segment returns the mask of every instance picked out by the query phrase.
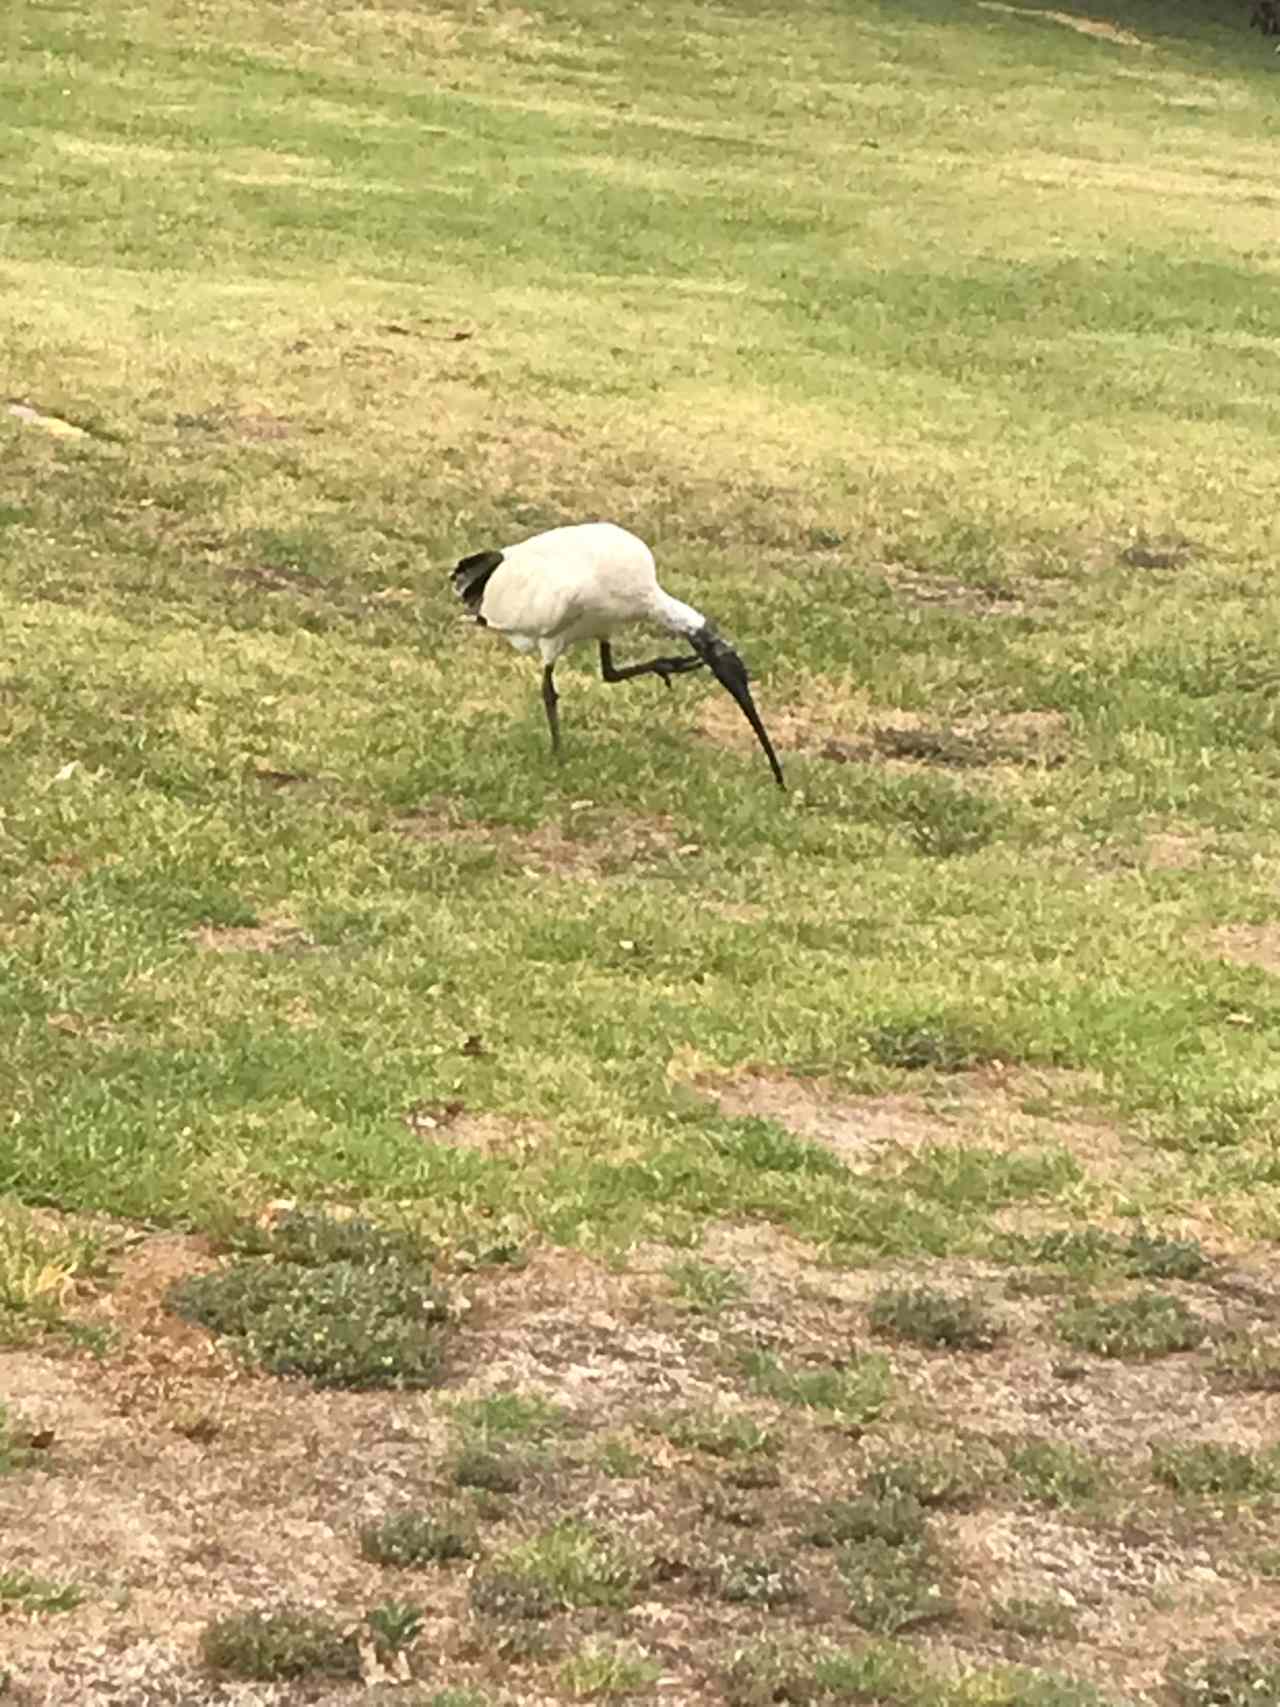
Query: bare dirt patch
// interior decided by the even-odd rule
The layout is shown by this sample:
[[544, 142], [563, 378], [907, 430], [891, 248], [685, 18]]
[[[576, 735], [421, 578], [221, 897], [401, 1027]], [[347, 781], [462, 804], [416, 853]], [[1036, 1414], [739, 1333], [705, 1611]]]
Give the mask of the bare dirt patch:
[[1027, 615], [1052, 600], [1052, 593], [1046, 585], [1037, 586], [1034, 602], [1026, 592], [1002, 585], [974, 585], [926, 566], [896, 561], [882, 565], [885, 581], [897, 592], [914, 604], [964, 616], [996, 619]]
[[198, 946], [212, 952], [223, 953], [246, 952], [296, 954], [304, 952], [313, 946], [309, 937], [292, 919], [283, 918], [250, 926], [200, 926], [190, 934]]
[[[932, 1415], [934, 1429], [967, 1431], [978, 1417], [990, 1438], [1046, 1435], [1109, 1456], [1143, 1452], [1152, 1444], [1170, 1439], [1208, 1438], [1251, 1449], [1267, 1445], [1280, 1418], [1280, 1397], [1273, 1393], [1223, 1393], [1213, 1379], [1207, 1349], [1140, 1363], [1070, 1352], [1054, 1330], [1054, 1320], [1065, 1300], [1061, 1292], [1042, 1298], [1008, 1297], [1006, 1287], [1009, 1270], [974, 1261], [931, 1265], [931, 1277], [944, 1273], [948, 1286], [986, 1295], [1006, 1328], [1006, 1339], [991, 1353], [969, 1358], [904, 1347], [895, 1350], [895, 1362], [909, 1394]], [[1216, 1295], [1210, 1284], [1168, 1283], [1165, 1289], [1186, 1300], [1215, 1334], [1246, 1318], [1266, 1320], [1266, 1312]]]
[[1184, 568], [1200, 554], [1200, 548], [1195, 542], [1179, 534], [1151, 536], [1139, 532], [1134, 539], [1119, 551], [1120, 560], [1130, 568], [1164, 571]]
[[1028, 1102], [1059, 1101], [1080, 1091], [1071, 1076], [995, 1067], [947, 1075], [947, 1083], [931, 1095], [912, 1092], [850, 1097], [824, 1081], [799, 1078], [780, 1069], [749, 1067], [732, 1074], [696, 1070], [691, 1082], [726, 1114], [764, 1116], [828, 1147], [850, 1167], [864, 1170], [935, 1145], [951, 1145], [969, 1139], [984, 1146], [1012, 1151], [1054, 1143], [1069, 1151], [1085, 1167], [1112, 1176], [1119, 1165], [1129, 1170], [1146, 1160], [1140, 1144], [1103, 1121], [1026, 1112]]
[[1126, 844], [1092, 843], [1083, 856], [1090, 868], [1105, 871], [1192, 871], [1215, 865], [1224, 865], [1248, 856], [1244, 850], [1233, 849], [1228, 837], [1207, 834], [1203, 829], [1175, 822], [1158, 829], [1153, 829]]
[[46, 1023], [49, 1028], [67, 1036], [106, 1046], [116, 1044], [122, 1035], [119, 1029], [108, 1021], [69, 1011], [60, 1011], [47, 1016]]
[[291, 421], [284, 417], [267, 412], [246, 413], [234, 418], [230, 425], [241, 437], [262, 442], [285, 440], [293, 435], [296, 429]]
[[1238, 965], [1254, 966], [1273, 974], [1280, 973], [1280, 924], [1234, 924], [1218, 927], [1199, 939], [1199, 945], [1209, 953]]
[[[943, 726], [919, 714], [894, 708], [879, 710], [850, 701], [843, 704], [837, 700], [822, 707], [797, 706], [773, 708], [761, 712], [777, 748], [806, 753], [836, 762], [877, 764], [888, 770], [909, 772], [922, 766], [954, 769], [1055, 768], [1070, 756], [1066, 718], [1059, 712], [1033, 711], [964, 719]], [[698, 731], [716, 744], [744, 752], [754, 751], [754, 737], [735, 707], [726, 701], [709, 700], [700, 707], [697, 720]]]
[[664, 816], [646, 817], [636, 814], [597, 814], [588, 800], [572, 810], [564, 825], [545, 824], [526, 831], [504, 826], [463, 821], [446, 805], [430, 805], [395, 820], [394, 831], [419, 842], [490, 849], [504, 869], [534, 877], [605, 877], [625, 871], [643, 870], [699, 851], [694, 845], [680, 842], [672, 820]]
[[1171, 831], [1154, 834], [1147, 838], [1142, 853], [1143, 863], [1154, 870], [1188, 870], [1201, 868], [1205, 861], [1205, 851], [1202, 840], [1193, 835]]
[[784, 1075], [758, 1071], [720, 1082], [704, 1079], [698, 1086], [710, 1094], [722, 1113], [734, 1116], [762, 1116], [779, 1122], [793, 1132], [822, 1142], [851, 1167], [872, 1165], [894, 1150], [914, 1149], [937, 1140], [949, 1128], [918, 1099], [910, 1097], [842, 1098], [815, 1084]]
[[884, 761], [890, 769], [923, 765], [954, 769], [988, 769], [1006, 766], [1035, 766], [1054, 769], [1068, 757], [1066, 717], [1051, 711], [1012, 713], [994, 717], [961, 719], [949, 725], [935, 725], [917, 714], [895, 710], [879, 717], [866, 734], [850, 743], [828, 740], [818, 754], [837, 761]]
[[549, 1250], [538, 1253], [526, 1269], [490, 1279], [461, 1331], [459, 1355], [475, 1373], [467, 1390], [480, 1394], [516, 1387], [564, 1405], [572, 1416], [608, 1425], [623, 1425], [651, 1407], [707, 1399], [717, 1386], [691, 1363], [689, 1351], [671, 1324], [654, 1321], [648, 1296], [654, 1279], [637, 1285], [636, 1276], [611, 1271], [577, 1253]]
[[1249, 1590], [1209, 1548], [1192, 1540], [1132, 1528], [1122, 1540], [1046, 1513], [1014, 1512], [959, 1514], [950, 1527], [949, 1544], [972, 1600], [1049, 1602], [1070, 1614], [1076, 1639], [1061, 1647], [1062, 1658], [1073, 1671], [1080, 1665], [1100, 1667], [1109, 1683], [1127, 1690], [1158, 1690], [1172, 1653], [1198, 1654], [1225, 1641], [1266, 1634], [1274, 1627], [1278, 1596], [1264, 1589]]
[[771, 919], [772, 915], [767, 907], [759, 903], [712, 900], [706, 902], [707, 910], [724, 921], [737, 924], [756, 924], [765, 922]]
[[[536, 1249], [525, 1266], [459, 1276], [455, 1379], [441, 1394], [316, 1392], [234, 1367], [198, 1331], [166, 1318], [167, 1285], [215, 1260], [204, 1241], [172, 1235], [138, 1238], [119, 1260], [109, 1309], [123, 1345], [105, 1360], [12, 1354], [0, 1359], [0, 1386], [25, 1423], [54, 1434], [39, 1466], [0, 1478], [2, 1565], [81, 1584], [88, 1598], [68, 1614], [5, 1625], [6, 1661], [25, 1707], [56, 1707], [92, 1696], [132, 1707], [291, 1703], [313, 1698], [308, 1685], [221, 1684], [199, 1673], [197, 1638], [210, 1617], [255, 1606], [304, 1603], [354, 1629], [368, 1608], [392, 1598], [424, 1606], [426, 1621], [412, 1667], [434, 1687], [497, 1684], [520, 1700], [565, 1700], [560, 1665], [585, 1637], [636, 1643], [663, 1667], [665, 1696], [693, 1703], [721, 1699], [712, 1679], [742, 1644], [804, 1628], [842, 1645], [856, 1642], [834, 1557], [804, 1540], [810, 1514], [825, 1501], [849, 1498], [871, 1469], [935, 1450], [983, 1455], [999, 1470], [1004, 1438], [1046, 1437], [1080, 1443], [1139, 1486], [1150, 1443], [1169, 1436], [1265, 1446], [1280, 1424], [1280, 1395], [1217, 1393], [1207, 1376], [1209, 1349], [1138, 1367], [1087, 1357], [1067, 1380], [1051, 1330], [1052, 1300], [1005, 1299], [1000, 1268], [973, 1262], [894, 1264], [890, 1270], [832, 1270], [801, 1242], [763, 1225], [714, 1225], [696, 1255], [733, 1268], [745, 1285], [713, 1318], [682, 1305], [667, 1275], [679, 1252], [653, 1245], [610, 1267], [568, 1250]], [[1152, 1491], [1130, 1518], [1037, 1511], [998, 1480], [977, 1505], [930, 1516], [958, 1621], [908, 1638], [939, 1664], [1004, 1657], [987, 1610], [999, 1598], [1054, 1599], [1072, 1607], [1079, 1633], [1016, 1657], [1145, 1687], [1162, 1672], [1170, 1646], [1210, 1646], [1222, 1630], [1251, 1633], [1276, 1614], [1276, 1593], [1232, 1561], [1231, 1533], [1213, 1516], [1179, 1524], [1168, 1497]], [[450, 1480], [462, 1400], [515, 1394], [547, 1400], [563, 1418], [530, 1454], [520, 1497], [485, 1507], [476, 1569], [570, 1516], [625, 1540], [646, 1571], [630, 1603], [612, 1612], [557, 1614], [524, 1653], [501, 1647], [518, 1634], [470, 1608], [468, 1564], [409, 1572], [371, 1565], [357, 1545], [362, 1522], [471, 1498]], [[892, 1401], [868, 1430], [842, 1428], [820, 1412], [761, 1396], [744, 1377], [739, 1353], [765, 1347], [795, 1369], [832, 1367], [871, 1350], [866, 1304], [888, 1278], [986, 1294], [1011, 1331], [992, 1352], [957, 1354], [890, 1344]], [[664, 1418], [707, 1415], [752, 1420], [774, 1440], [769, 1452], [722, 1456], [681, 1437]], [[765, 1566], [785, 1565], [799, 1600], [774, 1607], [726, 1599], [719, 1587], [735, 1573], [749, 1585]], [[1180, 1290], [1215, 1321], [1242, 1308], [1192, 1284]], [[325, 1695], [337, 1707], [365, 1698], [366, 1682]]]
[[205, 1331], [180, 1318], [167, 1308], [166, 1293], [178, 1281], [217, 1266], [210, 1242], [198, 1236], [176, 1234], [152, 1236], [124, 1253], [116, 1263], [109, 1288], [102, 1291], [92, 1312], [100, 1323], [113, 1329], [121, 1338], [127, 1362], [140, 1355], [153, 1364], [203, 1370], [223, 1377], [231, 1366], [228, 1358]]
[[1045, 19], [1094, 38], [1104, 40], [1129, 47], [1147, 49], [1151, 45], [1132, 32], [1112, 22], [1053, 10], [1022, 7], [1001, 3], [1001, 0], [976, 0], [981, 9], [1022, 17]]
[[426, 1141], [491, 1155], [526, 1156], [540, 1149], [552, 1135], [552, 1129], [547, 1123], [526, 1118], [513, 1118], [487, 1112], [469, 1113], [462, 1102], [455, 1100], [440, 1104], [422, 1103], [413, 1105], [404, 1115], [405, 1124]]
[[33, 425], [54, 436], [65, 439], [78, 439], [88, 437], [86, 430], [60, 417], [45, 413], [26, 402], [10, 401], [5, 407], [6, 413], [27, 425]]
[[[26, 1416], [56, 1431], [47, 1469], [0, 1481], [0, 1516], [5, 1564], [84, 1586], [86, 1602], [70, 1614], [6, 1628], [6, 1660], [35, 1707], [60, 1707], [99, 1691], [126, 1704], [219, 1701], [218, 1686], [200, 1679], [193, 1662], [198, 1633], [209, 1617], [240, 1606], [297, 1597], [337, 1613], [377, 1602], [381, 1585], [377, 1571], [362, 1561], [347, 1532], [368, 1506], [376, 1508], [414, 1485], [420, 1462], [431, 1455], [432, 1425], [413, 1399], [312, 1393], [280, 1383], [194, 1372], [162, 1389], [135, 1382], [130, 1403], [118, 1367], [9, 1355], [2, 1360], [6, 1398]], [[294, 1700], [298, 1694], [271, 1686], [238, 1687], [226, 1698], [254, 1702]], [[184, 1414], [216, 1417], [213, 1432], [177, 1426]]]
[[216, 566], [231, 580], [252, 587], [263, 589], [270, 593], [292, 592], [302, 596], [316, 598], [326, 590], [316, 579], [304, 569], [293, 565], [266, 563], [221, 565]]
[[[765, 695], [758, 695], [758, 702], [763, 721], [775, 747], [780, 751], [806, 751], [832, 733], [836, 725], [827, 726], [830, 719], [808, 709], [769, 705]], [[719, 746], [742, 752], [760, 752], [756, 738], [736, 706], [726, 698], [707, 699], [700, 703], [695, 720], [695, 727], [701, 735]]]
[[174, 418], [174, 425], [185, 431], [199, 431], [237, 437], [251, 441], [264, 442], [280, 441], [293, 437], [300, 429], [290, 418], [263, 408], [245, 410], [238, 412], [220, 407], [212, 407], [195, 413], [179, 411]]
[[300, 772], [256, 764], [250, 774], [265, 787], [278, 790], [303, 788], [320, 783], [334, 780], [332, 776], [320, 777], [312, 773]]

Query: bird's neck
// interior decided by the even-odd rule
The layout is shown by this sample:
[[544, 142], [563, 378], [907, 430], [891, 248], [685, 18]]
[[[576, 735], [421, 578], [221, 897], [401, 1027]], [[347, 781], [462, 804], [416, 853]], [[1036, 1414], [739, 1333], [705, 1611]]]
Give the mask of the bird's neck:
[[661, 625], [671, 631], [686, 636], [705, 627], [707, 619], [694, 608], [657, 589], [654, 604], [654, 617]]

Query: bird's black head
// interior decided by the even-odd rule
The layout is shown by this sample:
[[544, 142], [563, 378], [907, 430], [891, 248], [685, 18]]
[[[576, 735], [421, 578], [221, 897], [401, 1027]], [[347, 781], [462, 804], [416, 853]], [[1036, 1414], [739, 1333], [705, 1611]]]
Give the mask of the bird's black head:
[[713, 623], [707, 622], [688, 636], [690, 644], [741, 708], [762, 746], [778, 786], [785, 789], [783, 773], [774, 749], [757, 711], [750, 691], [748, 673], [742, 659], [720, 634]]

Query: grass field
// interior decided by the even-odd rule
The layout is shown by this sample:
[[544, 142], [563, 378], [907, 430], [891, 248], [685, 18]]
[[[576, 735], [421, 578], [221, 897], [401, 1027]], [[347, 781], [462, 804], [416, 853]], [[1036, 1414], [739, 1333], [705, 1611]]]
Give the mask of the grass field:
[[[451, 3], [16, 0], [0, 29], [0, 314], [7, 407], [0, 398], [0, 1338], [0, 1694], [44, 1707], [109, 1684], [121, 1704], [309, 1700], [306, 1651], [339, 1701], [881, 1701], [909, 1707], [1280, 1701], [1274, 1443], [1280, 1436], [1280, 876], [1275, 449], [1280, 440], [1280, 64], [1237, 6], [1034, 11], [971, 0]], [[565, 761], [549, 758], [535, 667], [461, 622], [445, 572], [461, 554], [599, 516], [651, 541], [666, 588], [714, 615], [746, 655], [792, 786], [781, 796], [734, 708], [705, 680], [604, 686], [587, 650], [560, 669]], [[268, 1226], [295, 1205], [373, 1223], [375, 1243], [277, 1250]], [[338, 1630], [221, 1627], [287, 1599]], [[467, 1457], [515, 1462], [516, 1489], [450, 1479]], [[259, 1682], [216, 1683], [253, 1649]]]

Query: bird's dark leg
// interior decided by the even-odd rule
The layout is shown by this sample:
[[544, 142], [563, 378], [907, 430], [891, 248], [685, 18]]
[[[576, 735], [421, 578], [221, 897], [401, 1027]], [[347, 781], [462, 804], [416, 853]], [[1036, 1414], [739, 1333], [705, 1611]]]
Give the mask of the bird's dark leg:
[[549, 726], [553, 754], [558, 756], [560, 752], [560, 735], [558, 713], [558, 697], [553, 678], [554, 664], [549, 663], [544, 666], [542, 685], [542, 698]]
[[696, 655], [657, 658], [647, 662], [619, 667], [614, 665], [610, 641], [601, 640], [599, 644], [602, 680], [611, 683], [621, 682], [646, 674], [656, 674], [670, 689], [670, 676], [702, 667], [704, 660]]

